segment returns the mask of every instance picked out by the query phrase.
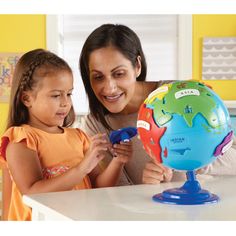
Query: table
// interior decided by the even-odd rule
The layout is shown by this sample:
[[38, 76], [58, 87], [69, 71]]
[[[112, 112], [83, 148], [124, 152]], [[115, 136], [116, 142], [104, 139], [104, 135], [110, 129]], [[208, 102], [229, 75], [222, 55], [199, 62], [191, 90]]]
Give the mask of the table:
[[216, 194], [220, 197], [220, 202], [202, 205], [175, 205], [163, 204], [152, 201], [152, 196], [157, 193], [170, 188], [183, 186], [183, 182], [179, 182], [163, 183], [159, 185], [141, 185], [125, 186], [105, 188], [59, 192], [48, 193], [28, 195], [23, 196], [23, 202], [32, 208], [32, 220], [77, 220], [81, 221], [88, 220], [120, 221], [133, 220], [131, 221], [139, 220], [143, 221], [158, 220], [184, 220], [188, 221], [199, 220], [236, 220], [236, 177], [231, 176], [219, 177], [213, 177], [209, 176], [206, 178], [198, 178], [202, 188]]

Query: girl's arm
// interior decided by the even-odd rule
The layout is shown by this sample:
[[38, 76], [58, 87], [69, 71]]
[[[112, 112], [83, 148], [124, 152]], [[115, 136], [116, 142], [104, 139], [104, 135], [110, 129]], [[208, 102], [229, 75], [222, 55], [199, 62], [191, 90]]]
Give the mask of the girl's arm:
[[133, 152], [132, 147], [132, 143], [131, 141], [129, 142], [122, 142], [119, 144], [115, 144], [111, 150], [113, 154], [113, 158], [112, 160], [107, 167], [101, 174], [98, 167], [96, 167], [89, 175], [92, 183], [94, 187], [108, 187], [115, 186], [119, 180], [123, 168], [125, 164], [126, 163], [131, 159]]
[[9, 173], [8, 168], [3, 168], [2, 171], [2, 175], [3, 179], [2, 184], [3, 184], [2, 193], [2, 220], [7, 220], [8, 218], [8, 214], [11, 198], [12, 187], [12, 183], [11, 178]]
[[93, 148], [89, 155], [78, 165], [72, 168], [65, 173], [59, 176], [49, 179], [43, 179], [42, 168], [38, 156], [36, 152], [27, 148], [24, 143], [9, 143], [6, 152], [6, 156], [9, 168], [13, 178], [18, 188], [22, 194], [28, 194], [48, 192], [63, 191], [70, 190], [76, 185], [81, 182], [84, 177], [94, 168], [103, 157], [100, 153], [102, 151], [107, 150], [107, 144], [100, 143], [99, 145], [93, 146]]

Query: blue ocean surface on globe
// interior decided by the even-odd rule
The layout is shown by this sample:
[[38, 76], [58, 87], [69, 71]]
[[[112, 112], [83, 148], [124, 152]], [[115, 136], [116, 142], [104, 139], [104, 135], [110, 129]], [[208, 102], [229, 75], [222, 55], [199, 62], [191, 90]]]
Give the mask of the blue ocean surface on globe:
[[193, 121], [193, 126], [189, 127], [183, 117], [177, 114], [173, 114], [173, 116], [171, 120], [165, 124], [167, 128], [165, 133], [160, 140], [160, 144], [164, 153], [164, 147], [168, 147], [170, 158], [165, 158], [163, 152], [162, 154], [163, 158], [162, 159], [165, 166], [179, 170], [194, 170], [202, 167], [207, 165], [212, 162], [217, 158], [214, 154], [215, 149], [218, 144], [221, 143], [225, 136], [229, 133], [231, 129], [229, 125], [230, 123], [230, 118], [227, 110], [221, 100], [215, 94], [214, 99], [218, 107], [212, 111], [224, 121], [222, 126], [216, 128], [212, 128], [208, 123], [206, 119], [199, 112], [195, 117]]

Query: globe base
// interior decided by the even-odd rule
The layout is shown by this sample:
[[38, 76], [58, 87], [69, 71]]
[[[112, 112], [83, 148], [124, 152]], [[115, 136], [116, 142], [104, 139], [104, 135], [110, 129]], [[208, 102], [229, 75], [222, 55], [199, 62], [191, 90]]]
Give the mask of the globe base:
[[169, 189], [162, 192], [153, 196], [152, 199], [157, 202], [170, 204], [187, 205], [193, 205], [211, 203], [215, 203], [219, 201], [219, 197], [217, 195], [213, 194], [206, 190], [202, 189], [199, 183], [196, 179], [194, 171], [188, 171], [187, 174], [187, 180], [182, 187], [178, 188]]

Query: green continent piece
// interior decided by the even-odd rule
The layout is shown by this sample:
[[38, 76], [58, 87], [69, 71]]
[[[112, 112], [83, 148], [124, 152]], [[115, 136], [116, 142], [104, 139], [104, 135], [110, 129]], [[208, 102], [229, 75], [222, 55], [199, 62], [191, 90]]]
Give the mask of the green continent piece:
[[[182, 116], [185, 120], [188, 126], [192, 127], [194, 117], [199, 113], [203, 115], [208, 122], [210, 126], [214, 128], [220, 125], [220, 121], [213, 111], [216, 107], [216, 103], [212, 97], [212, 93], [202, 84], [198, 82], [190, 81], [184, 82], [175, 82], [172, 86], [168, 93], [164, 96], [162, 100], [155, 99], [151, 104], [154, 109], [154, 118], [158, 125], [161, 126], [168, 122], [168, 121], [172, 119], [172, 114], [178, 114]], [[198, 90], [200, 94], [199, 96], [193, 95], [189, 95], [183, 96], [177, 99], [175, 96], [176, 92], [184, 91], [187, 89], [194, 89]]]

